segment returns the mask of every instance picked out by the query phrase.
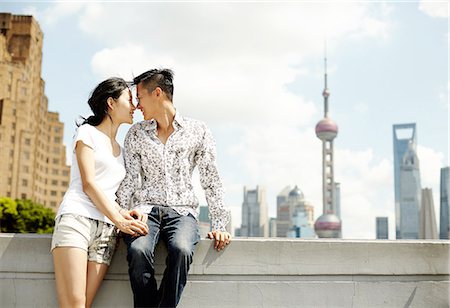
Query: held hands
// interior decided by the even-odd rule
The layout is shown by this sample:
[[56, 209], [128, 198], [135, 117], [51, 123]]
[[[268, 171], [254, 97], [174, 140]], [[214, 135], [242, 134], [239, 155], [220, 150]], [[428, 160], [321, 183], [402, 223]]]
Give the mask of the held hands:
[[127, 211], [124, 209], [120, 209], [119, 212], [121, 214], [122, 218], [120, 221], [116, 222], [116, 227], [122, 232], [135, 236], [139, 235], [144, 235], [148, 234], [148, 227], [146, 223], [147, 219], [147, 215], [143, 214], [136, 210]]
[[219, 231], [215, 230], [215, 231], [208, 232], [207, 237], [207, 238], [215, 240], [214, 244], [214, 248], [218, 251], [222, 250], [229, 244], [231, 240], [231, 234], [225, 231]]

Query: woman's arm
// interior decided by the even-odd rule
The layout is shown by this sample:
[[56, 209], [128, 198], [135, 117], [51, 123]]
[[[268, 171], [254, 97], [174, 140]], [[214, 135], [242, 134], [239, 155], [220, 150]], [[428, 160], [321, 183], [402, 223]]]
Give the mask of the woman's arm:
[[[80, 140], [76, 143], [76, 154], [84, 191], [95, 205], [99, 211], [109, 218], [122, 232], [134, 235], [136, 232], [142, 234], [148, 234], [148, 228], [146, 224], [139, 220], [134, 220], [127, 219], [119, 212], [118, 207], [111, 203], [103, 192], [98, 186], [95, 180], [95, 172], [94, 151]], [[121, 211], [126, 212], [123, 208]]]

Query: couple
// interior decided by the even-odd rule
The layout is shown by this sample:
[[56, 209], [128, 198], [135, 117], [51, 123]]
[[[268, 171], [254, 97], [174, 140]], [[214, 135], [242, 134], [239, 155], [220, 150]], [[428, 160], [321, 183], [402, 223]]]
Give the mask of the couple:
[[[191, 179], [194, 167], [198, 166], [201, 184], [204, 189], [209, 208], [213, 231], [208, 233], [208, 238], [214, 239], [214, 247], [221, 251], [230, 242], [231, 236], [225, 230], [230, 214], [223, 204], [223, 190], [216, 164], [215, 143], [209, 130], [204, 123], [181, 116], [173, 106], [173, 72], [167, 69], [153, 69], [134, 78], [133, 83], [136, 88], [137, 107], [132, 104], [132, 94], [127, 82], [120, 78], [111, 78], [102, 82], [94, 89], [88, 102], [93, 114], [77, 129], [72, 146], [73, 153], [70, 185], [58, 210], [52, 242], [52, 249], [58, 298], [60, 307], [90, 307], [111, 261], [116, 245], [117, 229], [123, 233], [126, 245], [130, 279], [135, 307], [175, 307], [179, 302], [187, 277], [195, 247], [199, 240], [197, 213], [198, 202], [193, 190]], [[154, 251], [159, 238], [165, 242], [168, 252], [166, 267], [159, 290], [156, 283], [154, 265]], [[126, 136], [123, 150], [115, 139], [118, 128], [122, 123], [132, 124], [135, 108], [142, 110], [145, 120], [132, 126]]]

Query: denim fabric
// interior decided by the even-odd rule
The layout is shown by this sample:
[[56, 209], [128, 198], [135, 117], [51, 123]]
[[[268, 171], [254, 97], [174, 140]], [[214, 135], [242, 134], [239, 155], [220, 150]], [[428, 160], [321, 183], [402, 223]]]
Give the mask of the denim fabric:
[[[180, 300], [186, 282], [189, 269], [195, 248], [200, 238], [196, 219], [190, 214], [186, 216], [181, 215], [171, 208], [163, 206], [154, 206], [150, 214], [148, 214], [148, 221], [149, 233], [145, 236], [134, 237], [127, 235], [123, 238], [127, 246], [127, 258], [129, 266], [129, 275], [134, 298], [134, 307], [176, 307]], [[164, 241], [167, 247], [168, 253], [166, 260], [166, 267], [159, 290], [157, 288], [157, 283], [155, 279], [154, 260], [154, 250], [160, 238]]]

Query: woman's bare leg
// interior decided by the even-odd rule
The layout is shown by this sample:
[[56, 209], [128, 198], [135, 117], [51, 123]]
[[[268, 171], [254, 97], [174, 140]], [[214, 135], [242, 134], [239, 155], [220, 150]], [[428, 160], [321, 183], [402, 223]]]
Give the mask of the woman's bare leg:
[[92, 303], [99, 288], [108, 269], [108, 265], [89, 261], [87, 267], [87, 275], [86, 298], [86, 306], [87, 308], [91, 307]]
[[86, 300], [86, 293], [85, 295], [86, 285], [87, 259], [87, 252], [83, 249], [72, 247], [59, 247], [52, 250], [54, 264], [56, 285], [58, 300], [60, 307], [74, 307], [85, 308]]

